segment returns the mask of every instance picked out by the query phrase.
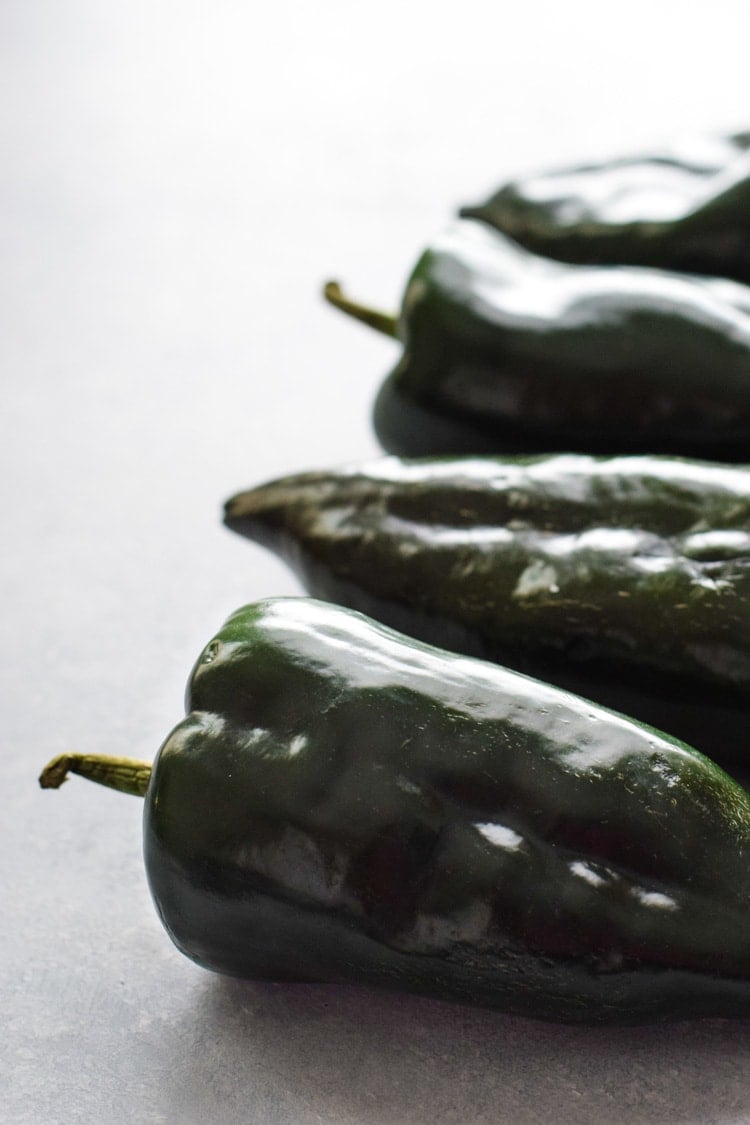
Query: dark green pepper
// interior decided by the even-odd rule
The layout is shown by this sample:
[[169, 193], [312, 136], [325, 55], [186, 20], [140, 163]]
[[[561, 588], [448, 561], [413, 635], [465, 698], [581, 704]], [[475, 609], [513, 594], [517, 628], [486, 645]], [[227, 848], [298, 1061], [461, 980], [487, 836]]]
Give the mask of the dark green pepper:
[[744, 133], [719, 140], [699, 140], [658, 156], [626, 158], [532, 176], [507, 183], [481, 205], [464, 208], [460, 214], [485, 221], [534, 252], [571, 262], [641, 265], [727, 277], [750, 283], [750, 134]]
[[362, 611], [419, 639], [498, 662], [549, 681], [673, 733], [724, 764], [750, 763], [750, 470], [663, 458], [596, 459], [577, 454], [529, 458], [402, 461], [392, 457], [336, 470], [291, 476], [238, 495], [226, 504], [226, 525], [276, 551], [290, 563], [310, 593]]
[[[599, 453], [668, 453], [724, 460], [750, 460], [750, 288], [722, 279], [697, 277], [641, 268], [569, 266], [531, 255], [503, 235], [479, 223], [464, 219], [435, 242], [419, 261], [408, 284], [398, 325], [380, 316], [375, 326], [399, 334], [404, 346], [403, 357], [379, 393], [374, 418], [378, 439], [387, 451], [409, 456], [455, 453], [541, 452], [560, 449]], [[330, 300], [356, 316], [361, 310], [330, 284], [326, 291]]]
[[[177, 947], [206, 968], [255, 979], [361, 983], [484, 1005], [539, 1018], [595, 1024], [750, 1014], [750, 798], [714, 764], [682, 744], [558, 690], [491, 665], [424, 647], [344, 609], [300, 598], [266, 602], [237, 611], [202, 652], [187, 687], [187, 716], [163, 743], [145, 792], [144, 851], [149, 884], [160, 916]], [[144, 766], [102, 762], [73, 756], [49, 764], [41, 784], [57, 787], [69, 769], [142, 792]]]

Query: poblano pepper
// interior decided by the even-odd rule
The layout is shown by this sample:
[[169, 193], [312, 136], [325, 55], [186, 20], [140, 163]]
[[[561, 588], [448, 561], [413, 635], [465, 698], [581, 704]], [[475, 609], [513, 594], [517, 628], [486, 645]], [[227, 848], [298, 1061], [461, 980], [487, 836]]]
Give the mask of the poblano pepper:
[[334, 283], [326, 287], [327, 298], [343, 309], [402, 339], [404, 354], [379, 393], [373, 418], [378, 439], [387, 451], [408, 456], [454, 453], [544, 452], [557, 449], [599, 453], [668, 453], [722, 460], [750, 460], [750, 287], [722, 279], [704, 278], [633, 267], [574, 267], [534, 256], [480, 222], [462, 220], [440, 238], [420, 259], [407, 286], [399, 321], [369, 311], [346, 299]]
[[743, 133], [725, 138], [693, 140], [660, 155], [622, 158], [509, 181], [481, 205], [463, 208], [461, 215], [482, 219], [536, 253], [571, 262], [642, 265], [732, 278], [750, 283], [750, 133]]
[[153, 766], [82, 756], [57, 759], [42, 773], [41, 784], [57, 787], [70, 770], [133, 792], [145, 792], [144, 853], [149, 883], [159, 915], [178, 948], [206, 968], [254, 979], [365, 983], [561, 1021], [604, 1023], [750, 1014], [750, 797], [710, 761], [667, 736], [546, 685], [494, 666], [417, 644], [345, 609], [303, 599], [281, 599], [247, 607], [234, 614], [203, 651], [188, 682], [187, 716], [164, 742]]
[[309, 593], [361, 610], [417, 638], [504, 664], [562, 686], [673, 733], [731, 768], [750, 763], [750, 469], [663, 458], [598, 459], [577, 454], [497, 459], [380, 460], [286, 477], [235, 496], [225, 507], [226, 525], [276, 551], [292, 566]]

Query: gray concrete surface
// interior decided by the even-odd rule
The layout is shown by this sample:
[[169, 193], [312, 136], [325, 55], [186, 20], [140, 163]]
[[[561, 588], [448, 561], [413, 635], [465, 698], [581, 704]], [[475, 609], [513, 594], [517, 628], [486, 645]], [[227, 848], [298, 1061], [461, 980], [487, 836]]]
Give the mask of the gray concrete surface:
[[742, 1122], [750, 1120], [750, 1027], [718, 1021], [653, 1029], [576, 1030], [352, 988], [266, 986], [223, 981], [196, 968], [173, 950], [152, 909], [141, 863], [139, 802], [73, 780], [58, 795], [39, 792], [35, 776], [51, 755], [71, 748], [151, 757], [181, 714], [184, 681], [201, 645], [230, 611], [258, 597], [300, 592], [280, 562], [220, 528], [220, 506], [226, 495], [284, 471], [320, 467], [377, 453], [368, 418], [372, 396], [398, 349], [323, 306], [318, 289], [332, 275], [384, 307], [395, 305], [411, 261], [456, 209], [516, 170], [653, 145], [680, 133], [748, 127], [746, 12], [743, 2], [495, 5], [384, 1], [375, 8], [332, 0], [259, 4], [8, 0], [0, 7], [0, 311], [2, 515], [2, 756], [0, 1121], [32, 1125], [144, 1122], [375, 1125]]

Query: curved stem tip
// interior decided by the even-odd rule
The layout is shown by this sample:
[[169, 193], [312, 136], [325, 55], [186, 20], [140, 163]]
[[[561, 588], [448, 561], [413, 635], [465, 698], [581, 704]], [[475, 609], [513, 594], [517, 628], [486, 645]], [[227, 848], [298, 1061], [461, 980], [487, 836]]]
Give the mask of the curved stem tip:
[[71, 753], [60, 755], [48, 763], [39, 777], [39, 783], [42, 788], [57, 789], [66, 781], [68, 774], [75, 774], [123, 793], [144, 797], [152, 771], [151, 763], [144, 761], [104, 755]]
[[392, 338], [397, 338], [398, 318], [353, 301], [344, 294], [339, 283], [335, 281], [328, 281], [324, 287], [323, 293], [326, 300], [339, 310], [379, 332]]

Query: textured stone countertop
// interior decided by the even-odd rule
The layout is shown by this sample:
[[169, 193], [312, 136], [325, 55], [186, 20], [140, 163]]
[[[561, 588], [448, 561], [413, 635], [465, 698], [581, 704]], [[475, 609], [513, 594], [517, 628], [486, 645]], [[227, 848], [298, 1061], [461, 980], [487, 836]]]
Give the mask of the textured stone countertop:
[[126, 5], [9, 0], [0, 10], [0, 233], [0, 349], [4, 391], [0, 430], [3, 487], [2, 836], [0, 1120], [17, 1125], [256, 1123], [260, 1125], [523, 1125], [528, 1122], [674, 1123], [750, 1121], [750, 1024], [717, 1021], [642, 1029], [571, 1029], [362, 989], [240, 983], [205, 974], [173, 949], [152, 907], [142, 868], [139, 801], [73, 781], [57, 794], [41, 794], [35, 779], [44, 761], [67, 748], [151, 757], [181, 714], [183, 685], [199, 649], [230, 611], [259, 597], [302, 592], [281, 562], [221, 528], [220, 509], [226, 496], [270, 477], [378, 454], [368, 418], [372, 399], [399, 349], [323, 305], [319, 287], [331, 275], [382, 307], [396, 307], [407, 272], [422, 246], [457, 210], [515, 172], [657, 145], [681, 133], [749, 127], [745, 3], [594, 4], [384, 3], [366, 8], [341, 1], [207, 4], [136, 0]]

